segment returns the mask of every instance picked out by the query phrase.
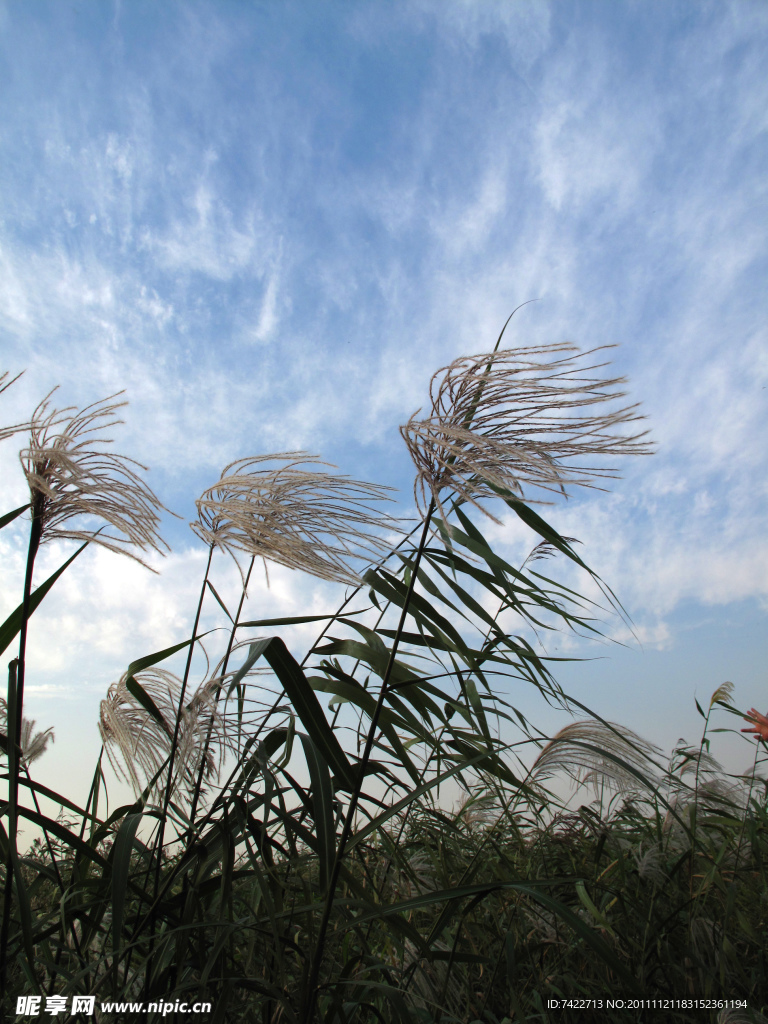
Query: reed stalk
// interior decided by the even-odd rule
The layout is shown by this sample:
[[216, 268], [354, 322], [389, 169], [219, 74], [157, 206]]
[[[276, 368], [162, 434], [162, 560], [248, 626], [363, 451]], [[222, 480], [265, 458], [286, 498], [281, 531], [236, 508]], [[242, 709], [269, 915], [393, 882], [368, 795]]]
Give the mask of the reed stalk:
[[306, 1000], [301, 1019], [304, 1024], [311, 1024], [315, 1012], [318, 990], [319, 975], [322, 964], [326, 936], [347, 844], [351, 834], [367, 768], [378, 729], [381, 713], [387, 696], [391, 675], [408, 613], [421, 559], [428, 537], [434, 506], [431, 505], [424, 520], [423, 528], [396, 633], [382, 681], [376, 706], [368, 729], [365, 747], [356, 769], [358, 774], [346, 815], [334, 861], [307, 981]]

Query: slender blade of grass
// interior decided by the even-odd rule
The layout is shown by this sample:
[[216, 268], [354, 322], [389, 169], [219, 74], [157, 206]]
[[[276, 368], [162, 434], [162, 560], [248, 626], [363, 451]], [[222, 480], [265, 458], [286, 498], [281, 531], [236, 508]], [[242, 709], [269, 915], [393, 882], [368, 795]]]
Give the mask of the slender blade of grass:
[[[58, 579], [88, 545], [87, 541], [57, 570], [30, 595], [28, 614], [31, 616]], [[0, 627], [0, 654], [6, 649], [18, 634], [21, 628], [24, 608], [23, 602], [9, 615]]]

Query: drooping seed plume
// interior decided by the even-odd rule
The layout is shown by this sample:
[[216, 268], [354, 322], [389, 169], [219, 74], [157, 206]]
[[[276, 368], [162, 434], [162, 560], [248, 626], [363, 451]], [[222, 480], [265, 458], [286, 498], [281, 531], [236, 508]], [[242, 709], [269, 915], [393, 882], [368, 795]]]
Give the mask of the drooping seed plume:
[[[157, 721], [128, 688], [128, 674], [109, 687], [106, 698], [100, 703], [99, 730], [110, 762], [117, 774], [131, 783], [137, 792], [141, 791], [157, 773], [170, 754], [182, 682], [170, 672], [158, 669], [149, 669], [135, 677], [159, 711], [162, 721]], [[183, 782], [192, 786], [204, 756], [203, 776], [213, 780], [217, 779], [228, 742], [225, 720], [217, 709], [216, 697], [220, 680], [213, 679], [202, 683], [181, 712], [176, 747], [173, 788]], [[162, 775], [158, 785], [163, 786]]]
[[592, 375], [608, 363], [588, 364], [596, 349], [583, 353], [569, 343], [507, 350], [461, 358], [435, 373], [430, 384], [431, 412], [420, 420], [418, 411], [400, 428], [416, 467], [415, 498], [422, 511], [433, 501], [443, 515], [441, 493], [451, 491], [495, 519], [480, 502], [505, 491], [525, 501], [542, 500], [531, 496], [528, 491], [564, 494], [573, 486], [597, 487], [600, 480], [617, 476], [616, 468], [592, 464], [593, 457], [651, 453], [651, 444], [643, 439], [648, 431], [626, 435], [616, 429], [642, 419], [635, 404], [607, 410], [593, 408], [624, 397], [624, 377], [603, 378]]
[[[36, 408], [31, 421], [29, 446], [19, 453], [31, 493], [33, 516], [41, 521], [43, 542], [58, 538], [90, 541], [146, 564], [130, 549], [153, 550], [163, 554], [167, 546], [158, 533], [162, 504], [137, 471], [147, 469], [138, 462], [104, 449], [113, 442], [103, 433], [123, 421], [114, 417], [117, 410], [127, 405], [126, 401], [115, 401], [117, 394], [77, 411], [74, 407], [59, 409], [51, 407], [50, 395]], [[88, 519], [101, 520], [101, 528], [89, 526]], [[85, 524], [69, 523], [84, 518]], [[114, 532], [104, 532], [110, 526]]]
[[[55, 738], [52, 726], [40, 732], [35, 732], [36, 721], [23, 718], [21, 725], [20, 743], [22, 764], [29, 765], [45, 753], [49, 743], [53, 743]], [[7, 701], [0, 696], [0, 733], [7, 739], [8, 734], [7, 711]]]
[[300, 569], [322, 579], [356, 585], [360, 579], [353, 566], [356, 561], [370, 562], [390, 547], [377, 531], [398, 529], [396, 521], [376, 505], [388, 499], [389, 488], [356, 480], [326, 471], [326, 467], [337, 468], [302, 450], [241, 459], [228, 465], [217, 483], [205, 491], [197, 502], [198, 520], [191, 527], [201, 539], [234, 555], [238, 552], [267, 559], [293, 569]]
[[563, 772], [579, 784], [598, 787], [603, 783], [619, 791], [625, 792], [644, 788], [643, 780], [654, 782], [657, 774], [656, 759], [660, 754], [659, 750], [631, 730], [615, 723], [605, 723], [593, 720], [571, 722], [558, 732], [541, 751], [531, 771], [531, 782], [541, 782]]

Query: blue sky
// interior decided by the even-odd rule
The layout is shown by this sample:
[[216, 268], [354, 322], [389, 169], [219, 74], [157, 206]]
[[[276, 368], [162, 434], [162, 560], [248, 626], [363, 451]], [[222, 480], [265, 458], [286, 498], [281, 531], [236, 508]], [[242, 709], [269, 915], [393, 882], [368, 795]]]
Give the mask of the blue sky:
[[[533, 298], [510, 325], [510, 345], [572, 341], [584, 348], [619, 342], [614, 362], [648, 415], [658, 454], [628, 463], [610, 494], [583, 493], [547, 513], [554, 525], [583, 542], [583, 553], [628, 607], [643, 646], [601, 648], [597, 665], [563, 668], [560, 678], [580, 699], [665, 746], [699, 729], [693, 704], [731, 677], [740, 705], [768, 708], [768, 655], [766, 204], [768, 8], [761, 2], [569, 2], [239, 3], [16, 2], [0, 4], [0, 367], [27, 374], [3, 399], [3, 421], [16, 422], [58, 383], [62, 403], [85, 404], [125, 387], [130, 403], [118, 448], [152, 467], [151, 483], [167, 505], [189, 519], [195, 499], [235, 457], [293, 448], [319, 452], [346, 472], [399, 488], [403, 512], [412, 509], [412, 473], [396, 427], [425, 402], [430, 374], [453, 358], [489, 349], [512, 308]], [[183, 520], [165, 529], [173, 549], [158, 579], [107, 553], [88, 553], [61, 584], [34, 625], [28, 685], [32, 715], [57, 729], [57, 743], [40, 770], [79, 772], [78, 752], [96, 749], [96, 702], [129, 660], [182, 638], [188, 630], [204, 555]], [[278, 570], [270, 592], [253, 592], [254, 613], [321, 608], [330, 592], [315, 581]], [[4, 615], [18, 601], [25, 537], [6, 530], [1, 541]], [[6, 505], [19, 504], [25, 495], [12, 441], [0, 453]], [[509, 556], [522, 556], [530, 542], [510, 522], [490, 534]], [[62, 551], [48, 549], [39, 572], [58, 565]]]

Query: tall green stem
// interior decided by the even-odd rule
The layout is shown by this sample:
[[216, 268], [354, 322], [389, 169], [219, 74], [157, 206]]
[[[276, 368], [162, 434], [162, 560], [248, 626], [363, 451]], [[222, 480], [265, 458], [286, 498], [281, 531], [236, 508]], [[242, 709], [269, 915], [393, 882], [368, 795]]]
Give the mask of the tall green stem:
[[6, 859], [6, 872], [2, 926], [0, 930], [0, 989], [5, 989], [5, 976], [10, 925], [11, 899], [13, 883], [13, 868], [17, 843], [19, 778], [21, 753], [20, 746], [22, 730], [26, 646], [34, 565], [42, 536], [42, 519], [33, 502], [32, 517], [25, 575], [18, 659], [10, 663], [7, 700], [9, 780], [8, 784], [9, 806], [8, 853]]
[[[15, 724], [16, 720], [15, 709], [17, 686], [17, 673], [18, 663], [16, 658], [9, 663], [8, 695], [7, 702], [7, 735], [9, 774], [9, 835], [14, 833], [17, 814], [17, 806], [12, 783], [18, 769], [18, 746]], [[8, 944], [10, 926], [11, 898], [13, 889], [14, 857], [15, 844], [9, 842], [5, 865], [4, 903], [3, 907], [2, 928], [0, 932], [0, 991], [5, 991]]]
[[[42, 537], [42, 519], [33, 509], [33, 516], [31, 524], [25, 578], [20, 632], [18, 666], [15, 698], [16, 703], [15, 726], [17, 741], [21, 741], [23, 714], [23, 704], [25, 673], [25, 661], [32, 585], [35, 561]], [[13, 793], [12, 800], [17, 804], [18, 796], [18, 778], [20, 766], [17, 758], [15, 769], [9, 782]], [[15, 843], [15, 817], [12, 823], [13, 835], [8, 838]]]
[[[206, 568], [197, 606], [177, 710], [169, 757], [167, 781], [165, 787], [162, 812], [158, 828], [154, 886], [154, 899], [156, 904], [159, 891], [166, 822], [173, 784], [173, 770], [186, 692], [205, 594], [213, 553], [213, 544], [209, 548]], [[153, 912], [150, 929], [149, 949], [147, 959], [145, 981], [145, 997], [148, 998], [150, 993], [150, 979], [154, 946], [154, 936], [155, 920]]]
[[[393, 643], [366, 741], [363, 756], [358, 765], [359, 775], [346, 816], [331, 876], [323, 914], [313, 956], [306, 993], [303, 1024], [310, 1024], [315, 1011], [317, 996], [317, 987], [323, 955], [323, 948], [335, 897], [335, 892], [347, 843], [350, 836], [361, 792], [364, 777], [378, 729], [378, 724], [388, 691], [390, 679], [409, 608], [436, 503], [433, 496], [426, 515], [400, 619]], [[471, 426], [480, 401], [485, 384], [484, 379], [479, 385], [476, 396], [466, 414], [463, 425], [466, 430]], [[516, 310], [507, 319], [492, 352], [497, 352], [505, 331]], [[491, 357], [486, 368], [486, 377], [490, 372], [493, 361]], [[449, 463], [454, 461], [452, 456]]]
[[307, 985], [303, 1024], [311, 1024], [316, 1005], [318, 980], [323, 958], [324, 945], [344, 856], [351, 833], [361, 794], [364, 777], [378, 731], [378, 725], [387, 695], [401, 637], [403, 633], [423, 551], [426, 545], [432, 516], [436, 505], [432, 501], [424, 521], [423, 531], [417, 551], [397, 630], [393, 642], [376, 705], [368, 732], [364, 752], [357, 766], [358, 777], [347, 812], [328, 887], [325, 905], [317, 937]]
[[[222, 665], [221, 674], [222, 679], [226, 672], [234, 643], [236, 632], [246, 597], [248, 585], [256, 558], [252, 557], [243, 585], [237, 610], [230, 634], [227, 647]], [[214, 718], [212, 712], [207, 732], [204, 746], [201, 757], [189, 818], [189, 825], [190, 833], [193, 828], [201, 789], [206, 757], [208, 752], [213, 728]], [[219, 705], [220, 691], [216, 695], [216, 705]]]
[[709, 722], [714, 702], [711, 701], [705, 719], [705, 723], [699, 748], [696, 766], [694, 785], [694, 793], [693, 810], [691, 824], [691, 855], [689, 865], [690, 897], [691, 916], [694, 906], [694, 895], [693, 891], [695, 864], [695, 847], [697, 831], [699, 800], [699, 778], [700, 768], [704, 746], [707, 742], [707, 735]]
[[160, 841], [156, 871], [156, 877], [155, 896], [159, 885], [160, 867], [160, 860], [162, 853], [165, 823], [173, 785], [173, 771], [186, 694], [193, 655], [212, 558], [213, 550], [213, 544], [209, 548], [205, 573], [199, 597], [180, 693], [171, 745], [167, 780], [164, 795], [163, 808], [160, 823]]

